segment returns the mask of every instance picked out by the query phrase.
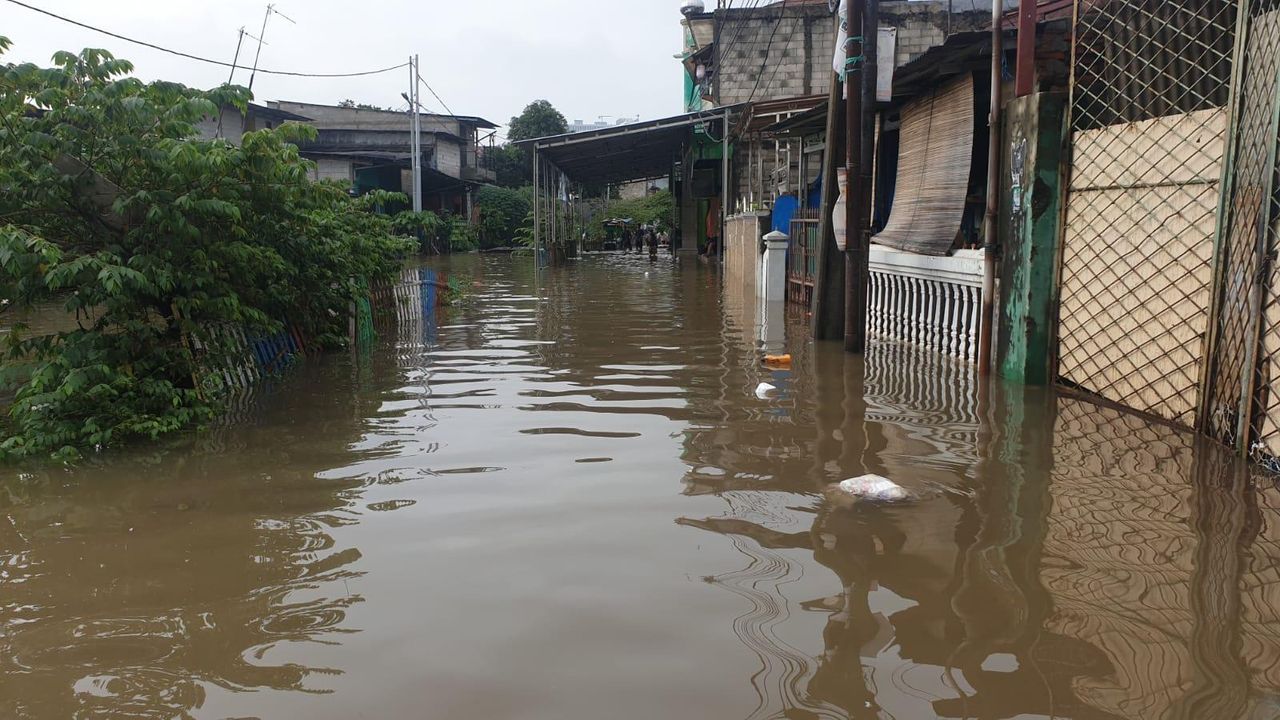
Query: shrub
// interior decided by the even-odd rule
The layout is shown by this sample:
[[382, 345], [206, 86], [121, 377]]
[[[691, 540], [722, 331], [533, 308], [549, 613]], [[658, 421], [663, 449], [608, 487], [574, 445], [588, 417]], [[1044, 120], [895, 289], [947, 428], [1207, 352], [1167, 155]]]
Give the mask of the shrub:
[[295, 125], [244, 134], [241, 144], [197, 138], [196, 123], [229, 105], [244, 109], [251, 95], [239, 86], [201, 92], [168, 82], [144, 83], [127, 75], [133, 67], [104, 51], [89, 49], [78, 54], [59, 52], [48, 69], [29, 64], [0, 66], [0, 294], [12, 309], [57, 301], [80, 321], [77, 330], [34, 337], [19, 324], [6, 336], [3, 382], [14, 397], [0, 435], [0, 459], [45, 454], [67, 456], [141, 437], [154, 438], [205, 420], [217, 410], [213, 401], [195, 390], [196, 367], [187, 340], [209, 336], [209, 329], [230, 323], [254, 332], [275, 332], [286, 322], [320, 346], [343, 343], [349, 302], [367, 292], [367, 281], [393, 276], [410, 244], [392, 234], [392, 219], [366, 211], [368, 200], [353, 200], [339, 184], [310, 182], [309, 167], [291, 141], [312, 136], [312, 129]]
[[492, 186], [484, 186], [477, 192], [476, 201], [480, 216], [480, 246], [484, 248], [500, 247], [513, 245], [518, 232], [524, 223], [532, 208], [532, 187], [524, 187], [516, 190]]

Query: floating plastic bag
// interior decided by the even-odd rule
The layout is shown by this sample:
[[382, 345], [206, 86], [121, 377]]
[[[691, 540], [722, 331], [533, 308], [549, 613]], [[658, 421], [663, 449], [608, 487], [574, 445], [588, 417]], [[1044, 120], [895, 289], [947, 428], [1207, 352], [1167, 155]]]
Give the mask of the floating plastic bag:
[[862, 500], [876, 502], [899, 502], [912, 499], [912, 495], [909, 491], [885, 477], [877, 475], [865, 475], [855, 478], [847, 479], [838, 484], [837, 488], [842, 492]]

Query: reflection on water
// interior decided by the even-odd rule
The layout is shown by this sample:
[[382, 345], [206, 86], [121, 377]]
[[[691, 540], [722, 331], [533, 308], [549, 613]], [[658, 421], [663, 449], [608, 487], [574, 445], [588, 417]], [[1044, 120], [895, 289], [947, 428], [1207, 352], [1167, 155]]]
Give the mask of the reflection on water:
[[[0, 717], [863, 718], [1271, 718], [1280, 716], [1280, 492], [1217, 451], [1173, 430], [1045, 391], [980, 386], [969, 367], [899, 346], [875, 343], [865, 361], [804, 340], [803, 319], [722, 290], [714, 268], [595, 255], [538, 279], [523, 260], [457, 257], [447, 269], [475, 280], [472, 303], [387, 326], [368, 352], [310, 360], [287, 378], [258, 388], [220, 425], [157, 452], [121, 454], [75, 470], [31, 469], [0, 482]], [[853, 505], [823, 491], [835, 481], [867, 472], [889, 475], [921, 499], [895, 507]], [[759, 354], [784, 349], [794, 356], [789, 371], [762, 367]], [[766, 401], [753, 394], [763, 380], [780, 389]]]

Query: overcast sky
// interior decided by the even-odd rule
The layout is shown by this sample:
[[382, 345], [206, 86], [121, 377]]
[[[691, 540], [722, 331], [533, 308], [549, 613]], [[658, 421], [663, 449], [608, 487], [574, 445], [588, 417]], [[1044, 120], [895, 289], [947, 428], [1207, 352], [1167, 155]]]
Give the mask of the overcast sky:
[[[278, 0], [275, 7], [297, 23], [275, 16], [269, 21], [259, 67], [267, 69], [323, 73], [359, 71], [396, 65], [419, 53], [423, 76], [456, 114], [482, 116], [503, 125], [533, 99], [549, 99], [570, 120], [596, 121], [598, 115], [654, 118], [681, 112], [681, 66], [672, 56], [680, 50], [679, 0]], [[22, 0], [29, 4], [96, 27], [192, 54], [229, 62], [234, 54], [239, 27], [258, 35], [267, 3], [257, 0]], [[229, 70], [152, 50], [83, 29], [0, 0], [0, 33], [14, 41], [7, 61], [47, 64], [55, 50], [101, 47], [133, 62], [140, 79], [169, 79], [204, 89], [227, 81]], [[399, 95], [407, 89], [408, 69], [382, 75], [350, 79], [305, 79], [258, 74], [253, 88], [258, 101], [284, 99], [334, 104], [345, 98], [383, 106], [408, 107]], [[246, 38], [240, 62], [251, 65], [256, 42]], [[440, 103], [424, 90], [421, 98], [429, 110], [441, 111]], [[248, 71], [238, 71], [236, 82], [247, 85]]]

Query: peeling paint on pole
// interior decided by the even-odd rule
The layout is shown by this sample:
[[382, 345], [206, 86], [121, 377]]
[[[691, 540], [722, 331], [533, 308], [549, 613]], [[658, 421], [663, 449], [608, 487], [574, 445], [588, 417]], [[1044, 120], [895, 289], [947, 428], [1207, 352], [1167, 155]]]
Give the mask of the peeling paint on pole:
[[998, 369], [1007, 380], [1040, 386], [1050, 381], [1050, 344], [1054, 314], [1054, 273], [1059, 233], [1061, 198], [1061, 161], [1064, 142], [1065, 94], [1041, 93], [1011, 100], [1005, 107], [1004, 163], [1007, 172], [1001, 183], [1001, 233], [1005, 240], [1001, 271]]

